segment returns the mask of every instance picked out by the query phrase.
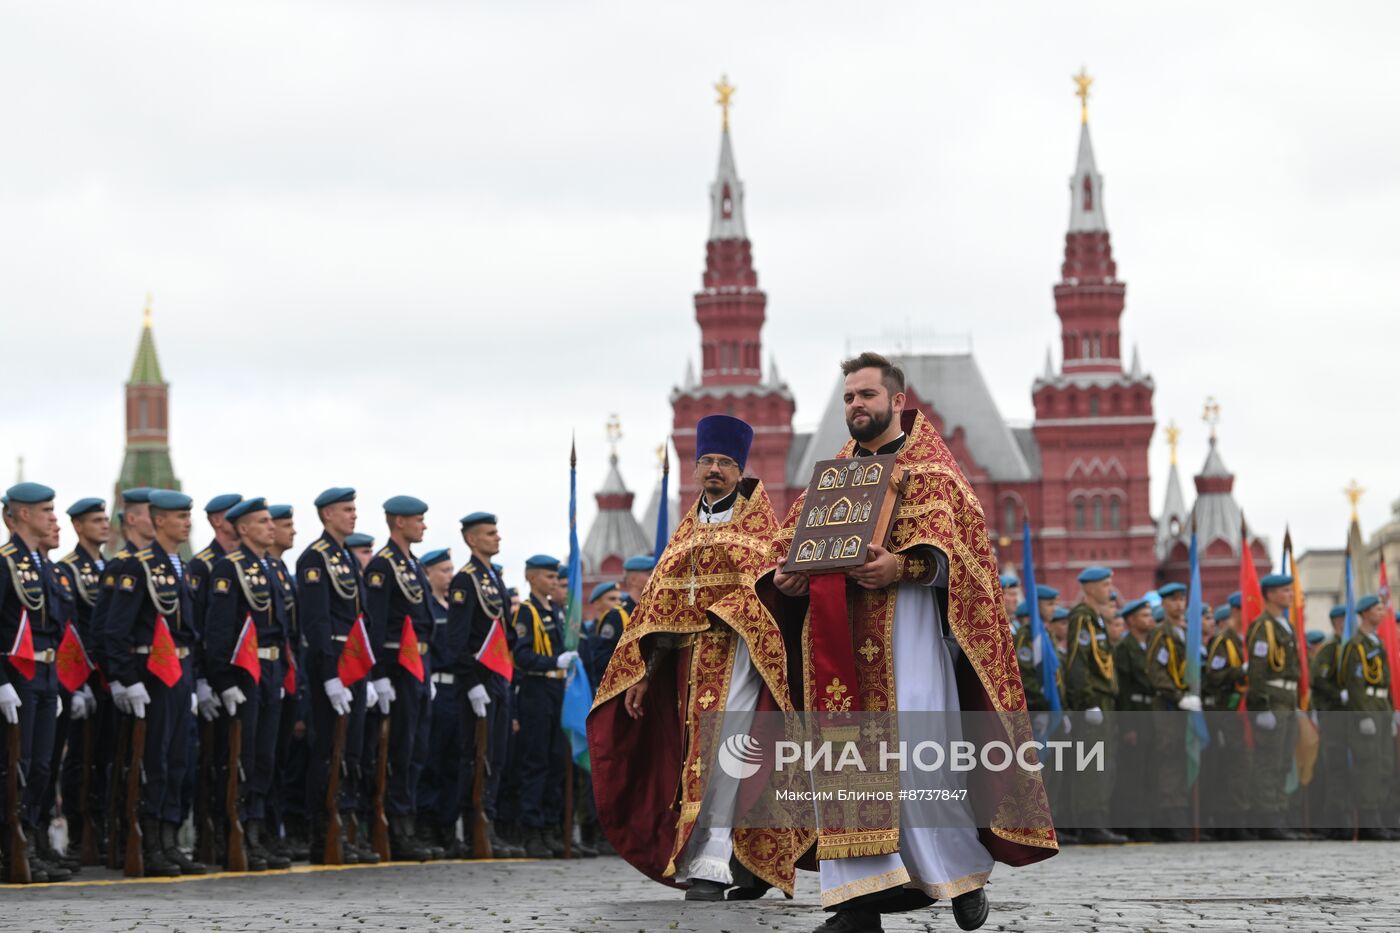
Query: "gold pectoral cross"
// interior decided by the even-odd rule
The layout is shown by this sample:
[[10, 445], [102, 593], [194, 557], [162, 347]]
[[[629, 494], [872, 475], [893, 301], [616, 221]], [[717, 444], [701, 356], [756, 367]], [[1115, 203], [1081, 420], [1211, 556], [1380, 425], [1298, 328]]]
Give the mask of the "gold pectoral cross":
[[697, 581], [692, 573], [688, 586], [688, 604], [692, 606], [696, 604], [696, 597]]

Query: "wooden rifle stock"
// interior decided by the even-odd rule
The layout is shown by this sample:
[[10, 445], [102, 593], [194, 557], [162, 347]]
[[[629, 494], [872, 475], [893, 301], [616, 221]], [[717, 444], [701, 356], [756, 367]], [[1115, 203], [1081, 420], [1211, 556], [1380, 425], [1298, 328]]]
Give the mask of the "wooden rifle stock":
[[125, 783], [125, 804], [126, 838], [124, 872], [127, 877], [144, 877], [143, 847], [143, 834], [139, 819], [144, 753], [147, 725], [145, 718], [135, 718], [132, 724], [130, 744], [130, 754]]
[[196, 859], [208, 865], [214, 865], [218, 859], [216, 813], [218, 797], [216, 791], [217, 784], [215, 768], [215, 723], [211, 720], [201, 719], [195, 797], [193, 803], [194, 824], [196, 833]]
[[344, 755], [349, 718], [348, 714], [337, 715], [332, 744], [325, 803], [326, 809], [326, 836], [322, 863], [336, 865], [344, 863], [343, 842], [343, 828], [339, 804]]
[[123, 867], [120, 845], [123, 809], [121, 792], [124, 785], [131, 732], [131, 717], [116, 711], [117, 737], [107, 787], [106, 812], [107, 840], [107, 868], [120, 871]]
[[93, 790], [92, 781], [94, 742], [94, 722], [96, 710], [89, 712], [83, 724], [81, 778], [80, 793], [80, 831], [79, 856], [81, 864], [85, 866], [94, 866], [99, 864], [97, 845], [97, 831], [93, 810]]
[[574, 773], [572, 749], [570, 744], [566, 749], [566, 762], [564, 792], [563, 843], [564, 854], [563, 858], [572, 859], [572, 844], [574, 817], [573, 795]]
[[484, 811], [485, 785], [490, 771], [490, 767], [487, 743], [489, 739], [487, 718], [478, 716], [475, 727], [475, 758], [472, 797], [472, 824], [470, 829], [473, 853], [473, 857], [481, 859], [492, 858], [494, 854], [489, 841], [488, 830], [489, 822]]
[[389, 826], [385, 811], [385, 801], [387, 790], [387, 782], [389, 747], [389, 718], [387, 714], [381, 716], [379, 726], [378, 755], [376, 765], [376, 777], [372, 802], [371, 827], [371, 846], [382, 862], [388, 862], [391, 855], [389, 837]]
[[226, 870], [234, 872], [247, 872], [247, 857], [243, 828], [239, 814], [242, 731], [242, 723], [236, 714], [231, 716], [228, 731], [228, 770], [225, 794], [225, 811], [227, 823], [227, 845]]
[[24, 835], [21, 819], [21, 796], [23, 781], [20, 771], [21, 749], [21, 734], [20, 727], [18, 723], [7, 725], [7, 736], [6, 813], [9, 855], [9, 883], [26, 884], [31, 881], [27, 841]]

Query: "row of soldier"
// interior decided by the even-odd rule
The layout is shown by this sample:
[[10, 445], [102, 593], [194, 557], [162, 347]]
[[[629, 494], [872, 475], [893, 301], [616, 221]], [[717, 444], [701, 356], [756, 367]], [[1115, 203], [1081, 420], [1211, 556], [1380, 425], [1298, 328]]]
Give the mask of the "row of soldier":
[[[7, 731], [1, 843], [7, 880], [63, 881], [86, 864], [104, 863], [133, 875], [203, 874], [216, 863], [230, 870], [285, 869], [295, 857], [336, 864], [480, 855], [596, 855], [590, 838], [565, 839], [562, 829], [566, 748], [559, 726], [565, 672], [578, 655], [564, 646], [564, 586], [558, 560], [538, 554], [526, 563], [524, 599], [503, 583], [496, 516], [478, 511], [460, 520], [470, 559], [455, 570], [447, 549], [414, 555], [424, 535], [426, 503], [407, 495], [383, 503], [389, 541], [376, 552], [371, 537], [358, 532], [354, 489], [333, 486], [314, 500], [322, 534], [288, 566], [296, 529], [291, 507], [231, 494], [211, 498], [204, 510], [215, 535], [209, 545], [184, 562], [193, 528], [191, 498], [177, 491], [136, 488], [122, 492], [117, 548], [102, 499], [80, 499], [66, 510], [79, 542], [62, 560], [49, 557], [60, 537], [53, 490], [34, 482], [9, 488], [2, 509], [12, 539], [0, 548], [0, 712]], [[615, 583], [594, 590], [597, 627], [581, 646], [586, 665], [602, 673], [631, 604]], [[71, 841], [68, 851], [56, 850], [47, 831], [59, 802]], [[512, 659], [503, 669], [482, 661], [495, 627]], [[652, 563], [645, 557], [629, 560], [624, 585], [639, 593]], [[181, 828], [193, 821], [194, 857], [181, 846]]]
[[[1189, 686], [1187, 641], [1187, 587], [1166, 583], [1155, 595], [1123, 603], [1107, 567], [1089, 567], [1078, 576], [1083, 598], [1070, 610], [1060, 606], [1057, 590], [1038, 584], [1034, 598], [1058, 657], [1058, 701], [1078, 739], [1105, 740], [1117, 751], [1110, 769], [1076, 775], [1069, 781], [1049, 780], [1061, 841], [1097, 843], [1149, 840], [1182, 841], [1197, 834], [1203, 839], [1400, 839], [1400, 788], [1395, 780], [1396, 735], [1400, 725], [1391, 694], [1389, 662], [1377, 630], [1387, 610], [1378, 595], [1365, 595], [1355, 603], [1356, 631], [1344, 638], [1345, 605], [1329, 612], [1333, 635], [1309, 632], [1301, 649], [1287, 615], [1293, 599], [1293, 578], [1284, 574], [1269, 574], [1259, 582], [1265, 606], [1257, 618], [1243, 620], [1241, 593], [1232, 593], [1220, 607], [1203, 606], [1197, 693]], [[1043, 658], [1028, 625], [1029, 607], [1014, 574], [1000, 579], [1029, 708], [1044, 732], [1051, 706], [1044, 688]], [[1151, 713], [1203, 712], [1207, 738], [1199, 766], [1204, 798], [1191, 799], [1184, 717]], [[1316, 779], [1301, 792], [1295, 748], [1300, 715], [1320, 734]], [[1311, 691], [1300, 705], [1301, 666], [1308, 668]]]

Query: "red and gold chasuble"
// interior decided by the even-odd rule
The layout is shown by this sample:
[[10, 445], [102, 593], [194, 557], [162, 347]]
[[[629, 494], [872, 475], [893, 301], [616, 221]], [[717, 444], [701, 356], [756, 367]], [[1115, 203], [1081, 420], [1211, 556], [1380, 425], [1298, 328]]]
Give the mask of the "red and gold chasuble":
[[[908, 473], [891, 528], [890, 548], [897, 553], [931, 545], [947, 555], [949, 568], [947, 623], [963, 652], [955, 667], [961, 711], [1000, 713], [1001, 735], [980, 737], [1012, 741], [1013, 747], [1032, 739], [1024, 695], [999, 587], [997, 560], [991, 550], [981, 506], [941, 437], [920, 411], [903, 412], [903, 426], [907, 439], [896, 460]], [[850, 620], [850, 643], [814, 646], [809, 619], [804, 618], [801, 631], [805, 709], [817, 713], [839, 713], [847, 684], [817, 682], [812, 671], [848, 669], [853, 659], [857, 707], [867, 712], [897, 711], [892, 636], [898, 585], [877, 591], [851, 586], [846, 593]], [[981, 840], [995, 859], [1016, 866], [1051, 857], [1058, 848], [1042, 779], [1037, 772], [1015, 768], [979, 776], [972, 797]], [[899, 848], [898, 805], [897, 801], [884, 807], [862, 807], [860, 827], [843, 827], [818, 818], [817, 858], [842, 858], [895, 853]], [[795, 501], [775, 542], [775, 558], [785, 559], [806, 495]], [[814, 650], [849, 652], [852, 657], [814, 664]], [[778, 611], [783, 630], [790, 631], [794, 612]], [[784, 600], [783, 606], [806, 614], [806, 601]], [[853, 440], [837, 456], [853, 457]]]
[[[793, 710], [784, 638], [770, 612], [756, 594], [753, 584], [774, 564], [772, 546], [779, 529], [770, 502], [760, 482], [751, 478], [742, 481], [731, 519], [721, 524], [700, 523], [694, 503], [676, 530], [656, 566], [597, 689], [587, 728], [599, 823], [619, 854], [652, 879], [670, 884], [700, 812], [718, 730], [698, 726], [724, 710], [737, 646], [741, 638], [762, 681], [758, 712]], [[748, 871], [792, 896], [796, 857], [811, 844], [811, 829], [736, 826], [733, 831], [734, 856]], [[622, 703], [626, 691], [643, 679], [652, 635], [669, 639], [679, 647], [651, 675], [640, 721], [629, 718]], [[738, 814], [768, 786], [766, 777], [741, 784]], [[806, 778], [794, 770], [793, 780]]]

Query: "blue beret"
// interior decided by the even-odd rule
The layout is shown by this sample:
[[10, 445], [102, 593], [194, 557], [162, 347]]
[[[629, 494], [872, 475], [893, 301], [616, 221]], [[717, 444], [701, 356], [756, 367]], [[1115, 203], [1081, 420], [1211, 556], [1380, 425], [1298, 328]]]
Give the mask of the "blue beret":
[[1157, 591], [1160, 597], [1166, 597], [1187, 592], [1186, 586], [1178, 582], [1172, 582], [1161, 586]]
[[330, 487], [319, 494], [315, 499], [313, 504], [317, 509], [336, 503], [355, 500], [356, 491], [350, 487]]
[[140, 486], [121, 491], [121, 497], [124, 504], [133, 504], [148, 503], [151, 490], [149, 486]]
[[1053, 614], [1053, 621], [1059, 621], [1068, 620], [1070, 613], [1068, 609], [1064, 607], [1056, 607]]
[[253, 512], [269, 510], [264, 497], [255, 497], [243, 500], [228, 510], [226, 517], [231, 523]]
[[67, 514], [71, 517], [76, 517], [105, 509], [105, 503], [103, 499], [92, 497], [79, 499], [67, 508]]
[[1326, 636], [1322, 632], [1316, 631], [1308, 631], [1306, 634], [1306, 640], [1309, 645], [1315, 645], [1320, 643], [1325, 640]]
[[450, 560], [450, 548], [442, 548], [430, 551], [424, 554], [421, 559], [421, 564], [425, 567], [431, 566], [435, 564]]
[[1100, 566], [1091, 566], [1084, 569], [1077, 577], [1078, 582], [1083, 583], [1090, 583], [1102, 581], [1111, 577], [1112, 571], [1108, 568]]
[[633, 572], [650, 571], [654, 569], [656, 561], [653, 557], [646, 555], [636, 555], [629, 558], [624, 562], [623, 569], [627, 572]]
[[742, 471], [745, 466], [754, 435], [754, 429], [742, 420], [728, 415], [709, 415], [699, 421], [696, 428], [696, 456], [715, 455], [727, 456], [734, 460]]
[[347, 548], [370, 547], [373, 545], [374, 539], [371, 535], [359, 532], [355, 532], [346, 536], [344, 543]]
[[558, 576], [559, 582], [567, 582], [569, 578], [569, 569], [562, 562], [558, 571]]
[[163, 489], [154, 489], [149, 494], [148, 500], [151, 507], [164, 511], [175, 511], [192, 509], [193, 501], [191, 497], [178, 491]]
[[204, 505], [204, 511], [209, 514], [227, 511], [243, 499], [239, 493], [225, 493], [213, 497]]
[[1214, 618], [1216, 622], [1221, 622], [1228, 619], [1231, 611], [1229, 605], [1221, 605], [1215, 609]]
[[604, 582], [598, 584], [592, 589], [589, 599], [590, 602], [596, 601], [610, 592], [618, 588], [618, 583], [614, 582]]
[[1020, 586], [1020, 582], [1016, 575], [1008, 573], [1000, 575], [1000, 584], [1003, 589]]
[[1367, 611], [1380, 604], [1380, 598], [1374, 594], [1368, 594], [1363, 596], [1356, 602], [1355, 611], [1358, 615]]
[[272, 518], [275, 520], [292, 518], [294, 510], [290, 504], [271, 504], [268, 508]]
[[1163, 620], [1164, 616], [1164, 610], [1160, 605], [1153, 608], [1152, 616], [1154, 620], [1159, 622]]
[[399, 495], [387, 499], [382, 505], [387, 514], [397, 516], [413, 516], [425, 514], [429, 507], [424, 501], [415, 497], [406, 495]]
[[1333, 619], [1344, 618], [1346, 615], [1346, 609], [1345, 605], [1336, 605], [1331, 608], [1329, 612], [1329, 618]]
[[1037, 596], [1037, 600], [1044, 600], [1057, 599], [1059, 596], [1059, 591], [1052, 587], [1042, 584], [1038, 584], [1036, 588]]
[[1121, 614], [1125, 619], [1129, 616], [1144, 608], [1149, 608], [1150, 604], [1146, 598], [1140, 598], [1130, 602], [1123, 607]]
[[1236, 591], [1229, 595], [1227, 601], [1230, 606], [1236, 609], [1242, 608], [1242, 600], [1240, 591]]
[[1290, 576], [1285, 574], [1270, 574], [1263, 577], [1260, 581], [1260, 586], [1261, 590], [1283, 587], [1291, 585], [1294, 579]]
[[55, 490], [45, 485], [33, 482], [23, 482], [12, 486], [8, 489], [6, 494], [9, 502], [26, 505], [45, 502], [55, 498]]
[[525, 565], [527, 569], [547, 569], [557, 571], [559, 570], [560, 562], [557, 558], [542, 554], [537, 554], [528, 558]]
[[483, 511], [477, 511], [462, 517], [460, 521], [462, 529], [466, 529], [475, 525], [482, 524], [497, 524], [497, 518], [494, 514]]
[[1021, 601], [1016, 606], [1014, 614], [1017, 618], [1028, 618], [1030, 612], [1028, 604], [1026, 601]]
[[507, 590], [507, 595], [510, 597], [519, 598], [519, 592], [517, 587], [509, 587]]

